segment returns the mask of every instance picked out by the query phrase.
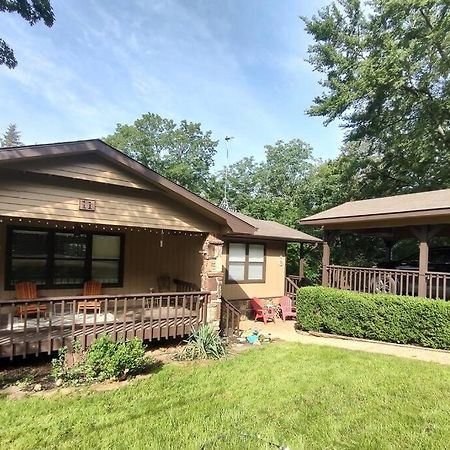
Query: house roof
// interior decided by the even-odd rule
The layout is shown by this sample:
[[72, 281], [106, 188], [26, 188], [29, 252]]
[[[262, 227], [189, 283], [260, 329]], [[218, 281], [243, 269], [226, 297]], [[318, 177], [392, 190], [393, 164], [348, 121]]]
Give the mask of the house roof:
[[292, 242], [322, 243], [321, 239], [315, 237], [287, 226], [274, 221], [266, 220], [259, 220], [241, 213], [233, 212], [234, 215], [251, 224], [257, 229], [253, 234], [254, 238], [273, 239]]
[[407, 221], [414, 223], [425, 223], [430, 220], [442, 220], [443, 216], [447, 216], [450, 220], [450, 189], [439, 190], [400, 195], [348, 202], [335, 207], [305, 218], [300, 221], [301, 224], [323, 226], [331, 225], [336, 226], [345, 224], [349, 226], [353, 223], [369, 222], [373, 227], [378, 223], [386, 225], [387, 222], [403, 224]]
[[2, 148], [0, 152], [0, 166], [6, 167], [12, 163], [26, 161], [30, 161], [76, 155], [98, 154], [110, 161], [133, 173], [137, 176], [158, 186], [164, 193], [173, 198], [184, 201], [193, 209], [217, 222], [226, 224], [233, 235], [253, 236], [290, 241], [321, 242], [319, 239], [272, 221], [262, 221], [237, 213], [230, 213], [164, 177], [99, 139], [76, 141], [15, 147]]

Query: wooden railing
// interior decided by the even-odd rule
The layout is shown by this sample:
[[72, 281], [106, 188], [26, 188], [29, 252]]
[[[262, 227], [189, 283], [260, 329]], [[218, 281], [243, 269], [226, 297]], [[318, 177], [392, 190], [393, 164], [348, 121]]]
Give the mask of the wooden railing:
[[119, 295], [105, 295], [85, 297], [67, 297], [41, 298], [35, 301], [26, 300], [0, 301], [0, 357], [12, 357], [19, 355], [50, 353], [64, 346], [71, 348], [75, 340], [79, 341], [83, 349], [100, 335], [107, 334], [115, 341], [131, 339], [135, 337], [149, 341], [188, 335], [206, 321], [207, 306], [210, 292], [178, 292], [176, 293], [162, 293]]
[[302, 278], [300, 276], [290, 275], [285, 278], [285, 287], [284, 291], [285, 295], [290, 297], [291, 299], [295, 299], [297, 291], [300, 286], [300, 282]]
[[328, 286], [340, 289], [371, 293], [385, 293], [418, 296], [418, 287], [419, 275], [418, 271], [374, 268], [354, 267], [332, 265], [327, 267], [328, 277]]
[[236, 336], [240, 334], [240, 320], [241, 314], [239, 310], [230, 302], [226, 300], [222, 296], [221, 303], [220, 326], [220, 332], [221, 336], [226, 337]]
[[427, 286], [426, 296], [429, 298], [437, 298], [446, 300], [450, 300], [450, 273], [440, 272], [428, 272], [425, 274]]

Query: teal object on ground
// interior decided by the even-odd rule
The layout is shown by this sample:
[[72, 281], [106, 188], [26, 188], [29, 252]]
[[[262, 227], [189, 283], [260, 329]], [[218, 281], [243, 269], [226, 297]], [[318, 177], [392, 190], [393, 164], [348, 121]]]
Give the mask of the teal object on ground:
[[248, 336], [247, 339], [248, 343], [253, 344], [258, 341], [258, 335], [254, 334], [255, 335]]

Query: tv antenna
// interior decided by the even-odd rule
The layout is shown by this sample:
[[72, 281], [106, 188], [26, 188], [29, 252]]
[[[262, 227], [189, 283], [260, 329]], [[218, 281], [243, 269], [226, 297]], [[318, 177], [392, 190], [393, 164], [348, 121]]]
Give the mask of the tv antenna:
[[228, 195], [228, 180], [229, 158], [229, 153], [228, 142], [235, 138], [233, 137], [227, 136], [223, 139], [225, 140], [226, 154], [225, 174], [224, 175], [224, 195], [222, 200], [219, 205], [221, 208], [228, 212], [233, 212], [233, 209], [230, 204], [228, 200], [227, 193]]

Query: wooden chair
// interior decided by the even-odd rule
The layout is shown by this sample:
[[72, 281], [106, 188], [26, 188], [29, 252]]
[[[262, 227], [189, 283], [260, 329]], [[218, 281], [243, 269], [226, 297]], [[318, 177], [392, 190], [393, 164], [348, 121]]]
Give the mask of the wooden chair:
[[[102, 283], [98, 281], [92, 280], [84, 283], [83, 296], [96, 296], [102, 294]], [[101, 302], [96, 300], [90, 301], [86, 300], [78, 302], [77, 314], [80, 314], [80, 311], [91, 311], [101, 313]]]
[[283, 296], [280, 300], [279, 304], [279, 308], [281, 313], [282, 320], [285, 321], [288, 317], [296, 318], [296, 308], [292, 303], [292, 299], [288, 296]]
[[[20, 300], [36, 300], [38, 297], [37, 291], [37, 287], [36, 283], [32, 282], [20, 282], [15, 285], [16, 298]], [[21, 305], [16, 308], [15, 314], [19, 316], [22, 321], [24, 315], [36, 315], [41, 313], [45, 315], [47, 312], [47, 306], [40, 304], [33, 303], [25, 305]]]
[[250, 300], [250, 303], [252, 308], [255, 313], [255, 321], [262, 318], [265, 325], [269, 319], [275, 322], [276, 316], [276, 310], [272, 307], [264, 306], [261, 300], [255, 297]]

